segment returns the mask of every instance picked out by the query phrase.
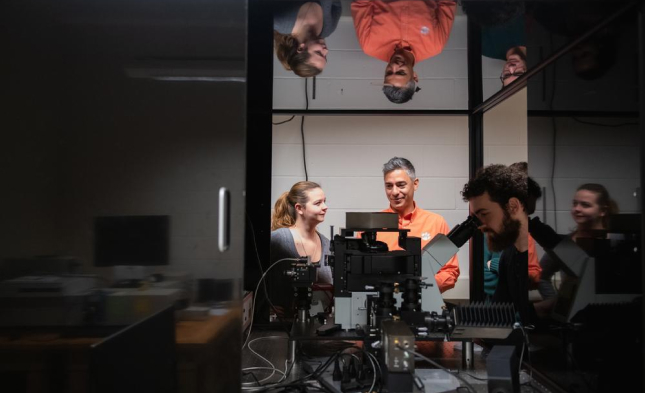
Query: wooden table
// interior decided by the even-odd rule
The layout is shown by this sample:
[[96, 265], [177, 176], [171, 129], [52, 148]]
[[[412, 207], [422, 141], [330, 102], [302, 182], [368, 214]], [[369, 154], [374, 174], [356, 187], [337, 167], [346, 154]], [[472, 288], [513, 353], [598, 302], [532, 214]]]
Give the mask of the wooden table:
[[[13, 329], [0, 331], [0, 391], [17, 391], [31, 393], [84, 393], [89, 392], [89, 368], [90, 346], [103, 340], [100, 335], [79, 337], [74, 337], [58, 332], [47, 332], [42, 329], [22, 330]], [[240, 385], [241, 339], [242, 314], [240, 309], [218, 316], [211, 316], [205, 321], [178, 321], [176, 327], [178, 392], [185, 393], [220, 392], [238, 391]]]

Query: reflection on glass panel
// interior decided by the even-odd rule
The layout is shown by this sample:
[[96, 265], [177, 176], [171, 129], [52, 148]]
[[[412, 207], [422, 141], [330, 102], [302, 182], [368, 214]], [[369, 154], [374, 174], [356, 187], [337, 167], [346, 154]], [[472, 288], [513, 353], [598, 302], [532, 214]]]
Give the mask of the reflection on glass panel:
[[469, 19], [481, 28], [482, 72], [482, 78], [483, 99], [485, 100], [527, 72], [527, 60], [526, 3], [522, 1], [465, 1], [462, 6]]
[[324, 0], [320, 2], [284, 2], [276, 4], [274, 10], [274, 44], [276, 56], [286, 71], [292, 71], [297, 75], [303, 77], [310, 77], [320, 74], [327, 64], [327, 58], [328, 50], [325, 39], [335, 31], [339, 21], [342, 8], [339, 0]]
[[[616, 388], [628, 390], [640, 385], [638, 373], [642, 364], [641, 358], [619, 371], [614, 360], [627, 355], [627, 348], [638, 344], [641, 332], [640, 301], [633, 301], [642, 295], [642, 268], [641, 233], [639, 123], [634, 113], [638, 111], [637, 66], [637, 19], [633, 13], [628, 13], [579, 44], [529, 81], [529, 118], [528, 122], [529, 174], [537, 182], [541, 196], [537, 203], [534, 220], [539, 219], [531, 233], [536, 241], [541, 270], [536, 310], [544, 326], [536, 333], [531, 341], [542, 348], [531, 355], [537, 368], [562, 386], [578, 383], [585, 391], [602, 391]], [[539, 62], [577, 36], [601, 22], [621, 5], [605, 2], [573, 3], [546, 3], [534, 8], [533, 16], [535, 21], [529, 43], [529, 64]], [[625, 315], [619, 326], [624, 346], [603, 348], [596, 346], [599, 339], [608, 335], [611, 329], [600, 320], [611, 315]], [[570, 364], [572, 372], [564, 372], [561, 367]], [[620, 372], [625, 377], [618, 381], [613, 378]]]
[[[0, 373], [4, 391], [90, 391], [94, 376], [123, 382], [129, 375], [115, 375], [116, 368], [96, 371], [86, 354], [106, 350], [104, 362], [124, 366], [153, 355], [151, 347], [178, 355], [153, 372], [171, 371], [162, 378], [145, 370], [127, 383], [144, 391], [164, 391], [174, 388], [172, 381], [195, 378], [175, 366], [188, 361], [186, 338], [200, 336], [197, 351], [212, 350], [216, 339], [224, 338], [228, 381], [190, 380], [191, 386], [239, 388], [240, 331], [242, 324], [241, 289], [242, 269], [243, 197], [245, 165], [245, 7], [243, 1], [189, 2], [162, 0], [153, 4], [95, 1], [91, 5], [68, 0], [50, 4], [37, 0], [0, 3], [4, 34], [0, 36], [6, 54], [0, 67], [6, 78], [3, 88], [3, 163], [1, 167], [0, 222]], [[217, 210], [219, 187], [231, 189], [231, 243], [228, 253], [217, 250], [218, 218], [228, 212]], [[226, 282], [217, 296], [196, 304], [198, 279]], [[116, 332], [122, 332], [93, 351], [89, 348]], [[172, 306], [162, 319], [141, 321]], [[159, 390], [157, 383], [144, 382], [155, 377], [170, 384]], [[128, 334], [122, 328], [142, 322]], [[142, 345], [127, 348], [123, 339]], [[20, 389], [21, 381], [27, 381], [29, 388]], [[129, 391], [121, 386], [109, 391]]]
[[[530, 81], [529, 110], [537, 110], [603, 111], [622, 112], [637, 111], [637, 76], [638, 42], [636, 16], [633, 12], [629, 12], [614, 22], [603, 28], [586, 40], [580, 43], [558, 60], [556, 64], [537, 74]], [[533, 7], [528, 57], [529, 65], [535, 65], [588, 30], [602, 22], [614, 12], [620, 9], [622, 2], [590, 2], [586, 4], [582, 2], [543, 2]]]
[[410, 1], [354, 0], [356, 1], [278, 2], [274, 8], [274, 47], [276, 54], [274, 65], [274, 109], [299, 109], [304, 105], [303, 82], [297, 78], [317, 76], [309, 87], [312, 98], [309, 104], [311, 109], [465, 109], [467, 105], [466, 19], [455, 1]]

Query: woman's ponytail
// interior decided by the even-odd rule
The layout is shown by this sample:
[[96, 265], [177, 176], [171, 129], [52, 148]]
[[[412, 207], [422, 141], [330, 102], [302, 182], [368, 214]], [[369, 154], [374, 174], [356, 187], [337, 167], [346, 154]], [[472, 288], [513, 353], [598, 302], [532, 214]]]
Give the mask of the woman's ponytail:
[[306, 181], [302, 181], [294, 184], [288, 192], [284, 192], [277, 200], [274, 206], [274, 211], [271, 224], [271, 231], [281, 228], [294, 226], [296, 222], [296, 212], [295, 205], [298, 204], [305, 205], [308, 201], [308, 191], [321, 187], [317, 183]]
[[288, 198], [289, 196], [289, 192], [284, 192], [277, 200], [274, 206], [274, 213], [272, 218], [271, 229], [272, 231], [283, 227], [292, 227], [295, 223], [295, 211], [293, 207], [289, 202]]

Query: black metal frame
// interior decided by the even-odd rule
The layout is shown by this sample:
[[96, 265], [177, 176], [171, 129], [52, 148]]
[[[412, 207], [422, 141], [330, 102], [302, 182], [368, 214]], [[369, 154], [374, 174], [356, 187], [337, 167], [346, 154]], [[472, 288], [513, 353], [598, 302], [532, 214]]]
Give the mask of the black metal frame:
[[604, 117], [613, 118], [639, 118], [639, 112], [627, 111], [622, 112], [612, 111], [601, 111], [557, 110], [528, 110], [527, 113], [528, 117], [595, 117], [600, 118]]
[[[269, 110], [272, 115], [314, 115], [318, 116], [337, 115], [389, 115], [404, 116], [469, 115], [469, 174], [471, 178], [483, 164], [483, 114], [525, 87], [529, 79], [543, 70], [577, 45], [640, 4], [640, 0], [633, 0], [619, 9], [589, 31], [575, 39], [554, 53], [511, 84], [484, 101], [482, 96], [481, 41], [481, 29], [473, 23], [468, 22], [468, 61], [469, 97], [468, 110], [344, 110], [340, 109], [322, 110], [285, 109]], [[264, 168], [260, 177], [254, 167], [253, 176], [247, 169], [247, 179], [253, 179], [252, 183], [247, 180], [247, 199], [255, 201], [252, 220], [256, 228], [261, 228], [268, 220], [270, 192], [270, 169]], [[471, 238], [470, 283], [470, 300], [475, 301], [483, 298], [483, 236], [479, 234]], [[271, 139], [268, 120], [263, 115], [261, 122], [258, 117], [248, 126], [249, 130], [254, 129], [253, 141], [249, 141], [248, 156], [259, 158], [263, 162], [270, 162], [271, 152], [262, 146], [270, 145]], [[640, 90], [641, 163], [641, 190], [645, 190], [645, 162], [642, 158], [645, 151], [645, 74], [643, 26], [643, 9], [640, 5]], [[636, 118], [639, 114], [634, 112], [537, 111], [528, 111], [528, 116], [558, 116], [575, 117], [579, 116]], [[271, 67], [262, 70], [259, 64], [269, 64], [256, 60], [255, 67], [249, 56], [249, 86], [253, 86], [250, 77], [253, 70], [266, 76]], [[269, 234], [256, 230], [256, 239], [263, 239], [258, 244], [259, 251], [267, 251], [267, 256]], [[272, 94], [272, 85], [256, 80], [257, 84], [263, 86], [263, 98]], [[249, 0], [250, 15], [254, 6], [258, 6], [261, 0]], [[257, 33], [257, 29], [250, 23], [250, 39]], [[253, 194], [252, 189], [263, 196], [250, 198]], [[251, 101], [249, 101], [249, 116], [257, 111], [252, 111]], [[248, 264], [250, 250], [248, 245], [246, 259]], [[268, 171], [267, 181], [260, 179]], [[645, 248], [645, 232], [642, 239]], [[253, 92], [261, 92], [254, 87]], [[261, 185], [267, 188], [252, 187]], [[645, 228], [645, 216], [642, 223]], [[260, 105], [267, 104], [263, 100]], [[249, 94], [249, 100], [253, 95]]]
[[471, 112], [468, 110], [397, 110], [351, 109], [347, 110], [329, 109], [313, 109], [308, 110], [300, 109], [273, 109], [273, 115], [294, 115], [299, 116], [303, 115], [312, 116], [376, 116], [389, 116], [393, 115], [398, 116], [444, 116], [449, 115], [453, 116], [462, 115], [467, 115]]
[[[645, 3], [640, 5], [639, 16], [639, 64], [640, 114], [640, 176], [641, 174], [640, 191], [641, 207], [645, 205], [645, 195], [643, 192], [645, 189], [645, 161], [644, 157], [645, 151]], [[641, 230], [641, 251], [645, 246], [645, 231]], [[643, 338], [642, 359], [645, 359], [645, 330], [643, 330]], [[641, 214], [641, 229], [645, 227], [645, 215]], [[642, 269], [642, 282], [645, 282], [645, 269]], [[643, 373], [642, 386], [645, 386], [645, 373]], [[645, 318], [645, 303], [643, 307], [642, 317]]]
[[[272, 18], [267, 18], [267, 14], [272, 15], [271, 4], [263, 0], [248, 0], [247, 89], [246, 155], [247, 159], [246, 172], [246, 210], [244, 272], [244, 289], [254, 291], [261, 274], [258, 262], [259, 256], [268, 256], [270, 244], [271, 194], [271, 165], [265, 165], [272, 160], [272, 150], [266, 148], [272, 144], [272, 128], [273, 44], [272, 40], [273, 26]], [[262, 262], [262, 270], [267, 270], [269, 261], [267, 257]]]
[[[483, 98], [482, 73], [482, 64], [481, 60], [482, 52], [481, 27], [469, 19], [467, 25], [467, 47], [468, 69], [468, 86], [469, 98], [468, 103], [469, 111], [468, 115], [469, 123], [469, 177], [473, 178], [478, 170], [483, 166], [483, 148], [484, 144], [483, 135], [483, 112], [474, 112], [475, 108], [481, 105]], [[470, 258], [469, 265], [470, 269], [469, 290], [470, 303], [484, 300], [484, 238], [482, 233], [478, 231], [470, 240]]]

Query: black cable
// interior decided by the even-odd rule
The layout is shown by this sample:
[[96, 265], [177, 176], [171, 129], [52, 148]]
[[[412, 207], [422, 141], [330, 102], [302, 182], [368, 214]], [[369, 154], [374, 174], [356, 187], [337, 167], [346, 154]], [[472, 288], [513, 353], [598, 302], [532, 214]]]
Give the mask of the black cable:
[[638, 123], [624, 123], [610, 124], [606, 124], [591, 122], [585, 121], [580, 119], [576, 117], [572, 117], [572, 119], [580, 123], [590, 125], [606, 127], [614, 127], [632, 126], [637, 126], [640, 124]]
[[[304, 127], [305, 115], [303, 114], [301, 118], [301, 128], [302, 146], [303, 160], [305, 175], [305, 180], [308, 181], [308, 176], [306, 160], [305, 143]], [[307, 111], [309, 106], [308, 97], [307, 82], [307, 78], [305, 78], [305, 92], [306, 106], [305, 111]]]
[[[365, 356], [369, 356], [364, 348], [362, 348], [355, 346], [350, 346], [336, 352], [328, 358], [326, 362], [318, 366], [312, 373], [293, 381], [280, 383], [265, 387], [265, 389], [257, 390], [254, 392], [267, 392], [276, 389], [282, 389], [286, 392], [288, 388], [299, 387], [305, 387], [309, 388], [312, 386], [303, 384], [309, 379], [316, 379], [322, 375], [325, 371], [334, 361], [337, 357], [342, 356], [344, 351], [348, 349], [357, 349], [365, 354]], [[377, 381], [381, 382], [383, 373], [379, 372]], [[375, 376], [376, 374], [376, 370], [374, 370]], [[377, 362], [375, 366], [379, 365]], [[376, 362], [378, 361], [374, 360], [372, 361]]]
[[[555, 168], [556, 162], [556, 139], [557, 133], [556, 120], [555, 116], [552, 116], [553, 138], [553, 143], [552, 166], [551, 177], [550, 182], [552, 189], [553, 200], [554, 222], [553, 228], [557, 233], [557, 212], [556, 195], [554, 183]], [[556, 74], [557, 62], [553, 62], [553, 69], [552, 93], [549, 106], [552, 113], [554, 109], [554, 102], [556, 91]], [[553, 53], [553, 35], [554, 34], [550, 33], [550, 42], [551, 50]]]
[[[260, 271], [260, 275], [264, 275], [264, 271], [261, 263], [261, 259], [258, 251], [255, 232], [254, 227], [246, 209], [245, 210], [245, 215], [252, 233], [253, 244], [256, 256]], [[286, 327], [286, 323], [280, 316], [280, 314], [275, 306], [272, 302], [269, 296], [266, 286], [266, 280], [262, 284], [265, 297], [271, 308], [275, 313], [282, 327], [290, 338], [290, 331]], [[255, 310], [252, 311], [254, 314]]]
[[272, 122], [273, 125], [279, 125], [284, 124], [291, 121], [295, 118], [295, 115], [292, 115], [294, 116], [290, 116], [292, 117], [284, 121], [275, 123]]

